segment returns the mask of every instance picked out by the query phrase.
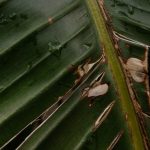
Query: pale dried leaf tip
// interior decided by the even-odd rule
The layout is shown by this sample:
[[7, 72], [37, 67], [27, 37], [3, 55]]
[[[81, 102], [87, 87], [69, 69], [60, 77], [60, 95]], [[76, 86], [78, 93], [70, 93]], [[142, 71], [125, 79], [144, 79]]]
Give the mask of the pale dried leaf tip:
[[116, 32], [117, 31], [113, 31], [113, 33], [115, 37], [124, 41], [128, 43], [140, 46], [145, 47], [146, 47], [147, 50], [150, 46], [150, 45], [147, 45], [138, 41], [135, 40], [127, 37], [121, 34]]
[[88, 73], [97, 63], [101, 61], [101, 58], [99, 59], [95, 62], [93, 63], [89, 63], [90, 60], [88, 60], [85, 64], [79, 65], [77, 69], [76, 74], [78, 74], [79, 78], [75, 81], [75, 85], [76, 84], [80, 81], [82, 77]]
[[79, 76], [80, 77], [81, 77], [85, 74], [83, 69], [81, 67], [83, 66], [79, 65], [81, 66], [78, 66], [78, 68], [77, 72]]
[[94, 63], [89, 64], [88, 62], [83, 65], [79, 65], [77, 70], [76, 73], [77, 73], [79, 77], [80, 78], [76, 80], [75, 83], [78, 83], [83, 76], [89, 72], [90, 69], [91, 71], [91, 68], [96, 64]]
[[127, 61], [126, 65], [127, 69], [130, 73], [132, 78], [137, 82], [143, 82], [145, 79], [146, 78], [145, 69], [146, 66], [144, 64], [140, 59], [134, 58], [129, 58]]
[[88, 97], [95, 97], [106, 94], [108, 90], [108, 85], [106, 84], [101, 84], [93, 88], [91, 88], [88, 92]]
[[101, 84], [103, 78], [105, 74], [105, 72], [103, 72], [100, 74], [91, 82], [89, 87], [85, 88], [83, 92], [82, 91], [82, 96], [85, 97], [95, 97], [103, 95], [107, 93], [108, 91], [108, 87], [109, 89], [108, 84], [104, 83], [106, 84]]
[[89, 73], [87, 72], [93, 67], [95, 63], [90, 63], [92, 64], [85, 64], [83, 67], [83, 68], [85, 72], [85, 73]]
[[111, 111], [115, 103], [115, 101], [112, 101], [104, 110], [100, 115], [94, 124], [93, 131], [96, 131], [103, 122], [107, 117]]
[[124, 132], [125, 131], [120, 131], [113, 140], [107, 149], [108, 150], [113, 150], [115, 146], [121, 138]]

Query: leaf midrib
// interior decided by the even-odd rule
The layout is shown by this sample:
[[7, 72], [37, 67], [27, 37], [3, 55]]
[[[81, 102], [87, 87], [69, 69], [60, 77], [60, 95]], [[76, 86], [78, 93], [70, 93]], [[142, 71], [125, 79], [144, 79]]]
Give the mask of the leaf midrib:
[[144, 150], [144, 146], [140, 129], [136, 115], [130, 95], [128, 88], [128, 87], [125, 80], [125, 76], [122, 70], [117, 54], [110, 36], [106, 26], [105, 23], [102, 13], [99, 8], [98, 4], [96, 0], [90, 0], [86, 1], [87, 6], [92, 18], [96, 28], [98, 37], [103, 45], [104, 50], [108, 63], [109, 68], [110, 66], [110, 70], [111, 70], [116, 84], [117, 90], [119, 96], [120, 102], [124, 115], [128, 114], [128, 118], [127, 122], [128, 126], [130, 128], [129, 130], [132, 134], [132, 141], [135, 149], [138, 150]]

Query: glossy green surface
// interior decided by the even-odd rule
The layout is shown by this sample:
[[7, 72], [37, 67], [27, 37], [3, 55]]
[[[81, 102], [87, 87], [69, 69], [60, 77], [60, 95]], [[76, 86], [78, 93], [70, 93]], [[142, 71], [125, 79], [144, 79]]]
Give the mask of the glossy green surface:
[[[54, 150], [71, 150], [75, 149], [88, 150], [104, 150], [108, 148], [118, 133], [123, 130], [123, 134], [120, 139], [115, 145], [114, 149], [119, 150], [134, 150], [134, 146], [125, 113], [120, 103], [120, 97], [117, 92], [125, 93], [116, 83], [114, 76], [112, 65], [108, 64], [113, 60], [109, 58], [108, 53], [105, 53], [107, 60], [103, 63], [98, 63], [82, 77], [79, 83], [75, 87], [75, 81], [78, 77], [75, 73], [79, 65], [84, 64], [90, 59], [92, 63], [99, 59], [103, 54], [102, 45], [100, 41], [105, 39], [105, 44], [108, 43], [107, 38], [101, 36], [96, 27], [93, 21], [94, 17], [91, 16], [91, 12], [83, 0], [46, 0], [42, 2], [39, 0], [33, 0], [29, 1], [23, 0], [1, 0], [0, 3], [0, 146], [4, 149], [17, 149], [31, 150], [35, 149]], [[149, 20], [147, 19], [149, 15], [149, 6], [147, 1], [141, 4], [139, 0], [130, 1], [116, 0], [115, 1], [105, 0], [105, 6], [113, 20], [113, 25], [117, 32], [144, 43], [149, 43]], [[105, 75], [101, 82], [109, 85], [109, 91], [104, 95], [93, 98], [82, 97], [82, 91], [89, 86], [101, 72], [105, 72]], [[126, 48], [126, 42], [121, 40], [118, 42], [120, 50], [122, 50], [121, 57], [125, 60], [131, 57], [136, 57], [143, 60], [145, 52], [144, 48], [130, 43], [130, 48]], [[144, 84], [133, 82], [133, 87], [137, 93], [138, 101], [141, 106], [144, 113], [149, 113], [148, 95], [144, 92], [147, 90]], [[35, 119], [39, 117], [47, 108], [49, 108], [58, 101], [59, 97], [65, 95], [70, 88], [71, 90], [64, 98], [65, 102], [50, 116], [45, 121], [40, 119], [37, 125]], [[93, 128], [96, 121], [113, 100], [115, 103], [113, 108], [97, 130], [93, 133]], [[22, 131], [26, 127], [27, 134], [22, 135], [21, 139], [18, 143], [17, 134]], [[127, 110], [128, 115], [134, 116], [133, 111]], [[149, 133], [148, 127], [149, 119], [146, 118], [146, 126]], [[132, 7], [126, 5], [135, 5], [134, 14]], [[93, 102], [92, 108], [88, 106]], [[123, 15], [129, 11], [129, 15]], [[124, 27], [124, 23], [127, 24], [127, 28]], [[119, 75], [123, 73], [120, 69]], [[131, 118], [131, 125], [134, 121]], [[123, 11], [123, 13], [118, 13], [118, 11]], [[111, 44], [109, 40], [108, 48]], [[120, 65], [118, 60], [116, 65]], [[132, 102], [126, 104], [132, 105]], [[108, 36], [107, 32], [104, 33]]]

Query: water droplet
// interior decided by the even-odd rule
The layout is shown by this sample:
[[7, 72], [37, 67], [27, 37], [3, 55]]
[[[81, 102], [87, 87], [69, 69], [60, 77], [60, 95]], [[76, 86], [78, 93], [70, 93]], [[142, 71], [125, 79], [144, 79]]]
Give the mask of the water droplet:
[[12, 21], [16, 19], [17, 15], [15, 12], [9, 15], [1, 14], [0, 17], [0, 25], [4, 25], [7, 24]]
[[9, 15], [9, 19], [14, 20], [16, 19], [17, 15], [15, 12]]
[[62, 46], [60, 42], [58, 41], [53, 41], [55, 42], [50, 42], [48, 43], [49, 49], [48, 49], [50, 53], [54, 53], [53, 52], [61, 50]]
[[7, 17], [3, 14], [1, 14], [0, 17], [0, 25], [4, 25], [8, 23], [8, 21]]
[[128, 13], [132, 15], [134, 14], [134, 8], [132, 6], [128, 5]]

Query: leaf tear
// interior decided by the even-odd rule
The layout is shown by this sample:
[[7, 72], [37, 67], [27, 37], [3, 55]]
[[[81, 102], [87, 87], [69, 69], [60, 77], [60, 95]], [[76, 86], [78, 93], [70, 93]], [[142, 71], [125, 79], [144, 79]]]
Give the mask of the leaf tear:
[[86, 63], [78, 66], [77, 71], [75, 73], [79, 76], [77, 80], [75, 80], [75, 85], [78, 84], [85, 75], [98, 63], [102, 62], [104, 58], [103, 57], [103, 56], [95, 62], [94, 63], [90, 63], [91, 60], [89, 58]]
[[97, 76], [91, 83], [89, 87], [85, 88], [82, 93], [82, 97], [95, 97], [103, 95], [107, 93], [109, 88], [108, 84], [107, 83], [101, 84], [103, 78], [105, 74], [105, 72], [103, 72]]
[[95, 123], [94, 122], [93, 131], [94, 133], [100, 126], [108, 116], [110, 113], [113, 107], [114, 107], [115, 101], [112, 101], [104, 110], [97, 119]]
[[122, 136], [124, 132], [122, 129], [116, 136], [111, 143], [107, 149], [108, 150], [113, 150], [116, 144], [118, 143]]

